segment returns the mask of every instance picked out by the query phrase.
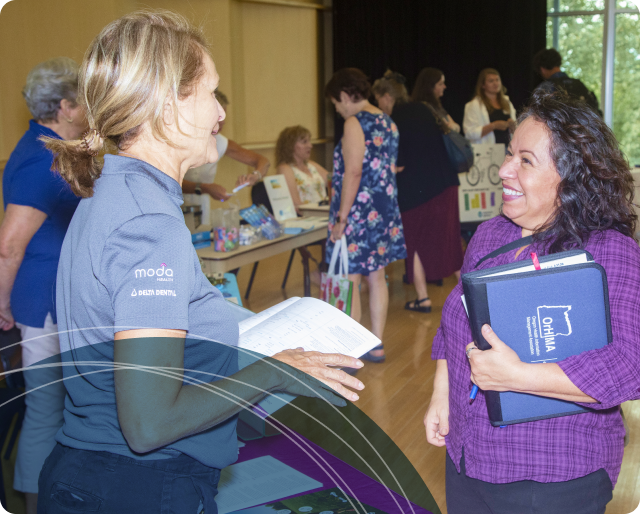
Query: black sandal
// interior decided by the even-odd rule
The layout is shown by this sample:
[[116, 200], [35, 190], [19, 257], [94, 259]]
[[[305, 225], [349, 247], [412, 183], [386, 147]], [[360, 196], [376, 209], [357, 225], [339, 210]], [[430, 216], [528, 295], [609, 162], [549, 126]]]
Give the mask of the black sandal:
[[[413, 301], [410, 301], [406, 303], [404, 308], [407, 310], [419, 312], [424, 313], [430, 313], [432, 309], [432, 306], [419, 306], [424, 302], [431, 299], [427, 297], [423, 299], [417, 299]], [[411, 305], [413, 302], [413, 306]]]

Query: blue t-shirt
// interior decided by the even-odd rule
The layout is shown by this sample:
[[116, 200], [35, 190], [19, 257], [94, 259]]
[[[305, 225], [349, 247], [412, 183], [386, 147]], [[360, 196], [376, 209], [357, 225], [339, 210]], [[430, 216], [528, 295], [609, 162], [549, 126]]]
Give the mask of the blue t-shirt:
[[208, 382], [212, 381], [212, 375], [229, 376], [238, 370], [236, 348], [239, 336], [238, 326], [219, 290], [211, 285], [203, 273], [181, 210], [182, 192], [179, 183], [146, 162], [121, 156], [106, 155], [101, 177], [95, 182], [94, 195], [81, 201], [70, 225], [62, 249], [57, 279], [58, 320], [63, 363], [74, 363], [63, 367], [67, 392], [63, 426], [57, 434], [59, 443], [78, 449], [105, 451], [140, 459], [161, 459], [184, 453], [211, 467], [222, 468], [237, 460], [236, 417], [217, 426], [144, 455], [132, 453], [119, 426], [112, 368], [114, 332], [137, 328], [179, 329], [188, 331], [184, 354], [185, 376]]
[[31, 119], [29, 130], [25, 133], [12, 153], [6, 165], [3, 176], [3, 195], [4, 207], [11, 204], [33, 207], [45, 213], [47, 218], [28, 244], [11, 293], [11, 308], [15, 321], [30, 327], [44, 327], [46, 315], [50, 312], [56, 324], [56, 273], [61, 249], [65, 233], [80, 199], [74, 195], [69, 186], [57, 173], [51, 171], [53, 155], [37, 137], [44, 136], [60, 139], [58, 134]]

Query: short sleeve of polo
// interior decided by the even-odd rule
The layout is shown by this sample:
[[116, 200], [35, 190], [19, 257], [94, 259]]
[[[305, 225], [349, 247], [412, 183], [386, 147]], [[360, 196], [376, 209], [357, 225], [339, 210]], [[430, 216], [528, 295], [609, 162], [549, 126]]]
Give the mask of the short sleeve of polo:
[[114, 331], [118, 332], [120, 327], [189, 330], [188, 309], [195, 282], [193, 247], [188, 229], [175, 217], [164, 214], [149, 214], [136, 217], [122, 225], [108, 237], [103, 251], [101, 263], [102, 281], [108, 289], [114, 313]]
[[53, 214], [59, 201], [59, 195], [61, 188], [68, 187], [59, 175], [50, 170], [52, 162], [51, 154], [28, 160], [13, 175], [9, 191], [5, 203], [32, 207], [44, 212], [48, 217]]

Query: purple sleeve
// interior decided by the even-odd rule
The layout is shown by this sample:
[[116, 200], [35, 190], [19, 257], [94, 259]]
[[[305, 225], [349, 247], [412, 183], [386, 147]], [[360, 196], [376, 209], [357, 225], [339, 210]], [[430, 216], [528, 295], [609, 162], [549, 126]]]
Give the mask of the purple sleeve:
[[437, 330], [436, 334], [433, 340], [432, 346], [431, 359], [434, 360], [442, 359], [446, 359], [445, 344], [445, 337], [443, 328], [442, 324]]
[[601, 349], [588, 351], [564, 360], [558, 364], [568, 377], [581, 391], [597, 400], [599, 404], [585, 403], [578, 403], [591, 409], [605, 409], [613, 407], [630, 400], [640, 399], [640, 309], [640, 249], [633, 239], [617, 234], [612, 235], [609, 230], [602, 243], [593, 252], [594, 260], [605, 268], [608, 283], [612, 332], [613, 338], [612, 342]]
[[[487, 230], [492, 224], [487, 222], [480, 225], [474, 235], [471, 239], [465, 253], [463, 264], [461, 270], [461, 274], [467, 273], [473, 270], [478, 260], [483, 257], [486, 252], [482, 249], [485, 245], [487, 238], [491, 232]], [[446, 339], [447, 325], [452, 322], [456, 323], [455, 319], [452, 321], [453, 316], [450, 307], [448, 298], [444, 305], [442, 313], [441, 324], [433, 340], [431, 358], [433, 360], [446, 359]], [[462, 293], [456, 287], [451, 294], [457, 296], [457, 302]]]

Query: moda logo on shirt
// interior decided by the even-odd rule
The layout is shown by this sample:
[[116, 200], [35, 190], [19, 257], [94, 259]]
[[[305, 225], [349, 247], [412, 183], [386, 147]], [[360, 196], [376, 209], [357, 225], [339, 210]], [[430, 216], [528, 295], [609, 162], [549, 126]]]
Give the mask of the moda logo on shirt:
[[135, 278], [139, 278], [156, 277], [157, 281], [173, 281], [173, 270], [167, 267], [166, 263], [162, 263], [159, 269], [155, 269], [151, 268], [147, 269], [136, 269], [134, 273], [135, 273]]

